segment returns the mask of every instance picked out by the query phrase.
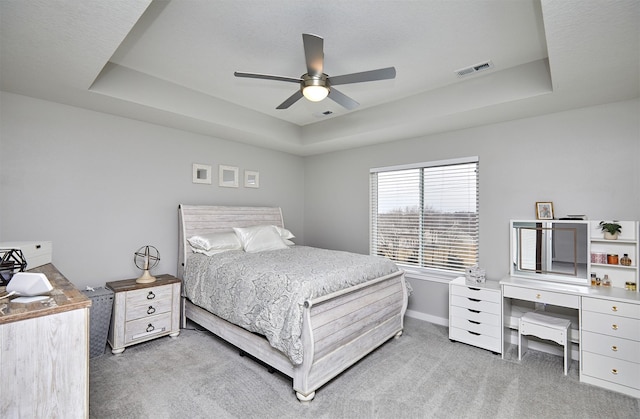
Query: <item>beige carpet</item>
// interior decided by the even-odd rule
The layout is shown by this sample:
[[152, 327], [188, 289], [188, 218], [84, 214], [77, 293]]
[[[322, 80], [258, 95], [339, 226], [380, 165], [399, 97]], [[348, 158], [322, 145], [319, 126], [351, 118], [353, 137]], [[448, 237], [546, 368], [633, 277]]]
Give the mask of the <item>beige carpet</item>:
[[90, 361], [90, 417], [97, 418], [311, 418], [640, 418], [640, 400], [581, 383], [578, 379], [579, 364], [574, 361], [568, 376], [562, 375], [563, 358], [529, 350], [521, 362], [517, 361], [517, 348], [511, 347], [505, 361], [488, 351], [449, 341], [447, 328], [408, 318], [403, 336], [397, 340], [393, 339], [317, 391], [314, 401], [307, 405], [300, 404], [295, 397], [290, 379], [278, 373], [269, 374], [264, 366], [247, 357], [240, 357], [236, 349], [205, 331], [183, 330], [177, 339], [166, 337], [127, 348], [122, 355], [114, 356], [109, 352]]

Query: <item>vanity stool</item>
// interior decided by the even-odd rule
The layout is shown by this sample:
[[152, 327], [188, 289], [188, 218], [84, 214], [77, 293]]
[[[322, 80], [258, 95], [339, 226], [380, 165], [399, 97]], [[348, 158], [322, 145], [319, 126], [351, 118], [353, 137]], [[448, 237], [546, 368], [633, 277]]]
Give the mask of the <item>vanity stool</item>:
[[521, 360], [523, 355], [526, 351], [527, 341], [525, 337], [524, 348], [523, 347], [523, 336], [528, 335], [535, 336], [539, 338], [554, 341], [564, 347], [564, 375], [567, 375], [568, 370], [571, 360], [571, 355], [569, 338], [571, 321], [567, 319], [555, 317], [537, 312], [528, 312], [521, 316], [519, 320], [518, 343], [518, 359]]

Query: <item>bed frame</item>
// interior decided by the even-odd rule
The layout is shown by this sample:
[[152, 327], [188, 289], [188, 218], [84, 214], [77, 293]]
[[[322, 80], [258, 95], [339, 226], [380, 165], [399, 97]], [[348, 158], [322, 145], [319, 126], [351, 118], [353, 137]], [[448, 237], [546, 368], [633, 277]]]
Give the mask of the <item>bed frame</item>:
[[[403, 329], [403, 318], [407, 308], [408, 295], [405, 283], [404, 273], [400, 271], [331, 294], [304, 301], [302, 339], [304, 353], [302, 365], [293, 365], [287, 356], [270, 346], [266, 339], [222, 319], [183, 298], [182, 311], [183, 328], [188, 318], [247, 353], [292, 378], [297, 398], [302, 402], [312, 401], [317, 389], [394, 336], [399, 338]], [[186, 239], [196, 234], [230, 231], [234, 227], [245, 227], [254, 225], [271, 224], [284, 227], [281, 209], [269, 207], [236, 207], [179, 205], [179, 242], [178, 275], [182, 280], [187, 258], [191, 253]]]

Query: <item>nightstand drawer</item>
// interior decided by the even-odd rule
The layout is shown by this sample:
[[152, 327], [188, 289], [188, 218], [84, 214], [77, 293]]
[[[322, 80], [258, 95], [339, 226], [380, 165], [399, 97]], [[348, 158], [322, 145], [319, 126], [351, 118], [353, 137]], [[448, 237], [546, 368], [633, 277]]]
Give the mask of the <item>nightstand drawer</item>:
[[499, 303], [495, 303], [487, 301], [479, 300], [473, 298], [457, 296], [458, 295], [451, 295], [451, 305], [454, 306], [461, 307], [466, 309], [470, 309], [482, 312], [488, 312], [496, 315], [500, 314], [500, 307]]
[[[490, 324], [496, 326], [501, 326], [501, 320], [499, 311], [479, 311], [457, 306], [453, 305], [450, 308], [450, 317], [455, 317], [482, 323]], [[486, 303], [489, 304], [494, 304], [492, 303]]]
[[634, 304], [593, 298], [583, 297], [582, 302], [582, 311], [588, 311], [619, 316], [635, 318], [640, 318], [640, 304]]
[[536, 302], [571, 308], [579, 308], [580, 297], [577, 295], [573, 295], [539, 290], [520, 287], [507, 285], [503, 285], [503, 289], [504, 297]]
[[640, 341], [640, 319], [635, 319], [624, 317], [587, 311], [582, 311], [582, 324], [581, 326], [584, 331], [590, 331], [616, 337]]
[[125, 345], [133, 342], [137, 340], [146, 340], [158, 334], [167, 334], [171, 329], [171, 312], [158, 315], [147, 318], [127, 322], [125, 326]]
[[614, 337], [586, 331], [583, 331], [581, 344], [582, 350], [632, 362], [640, 363], [640, 342], [632, 340]]
[[172, 286], [157, 286], [155, 287], [147, 288], [136, 290], [128, 291], [126, 298], [127, 306], [139, 304], [146, 302], [156, 301], [162, 299], [171, 299], [172, 295]]
[[582, 352], [583, 374], [587, 375], [618, 384], [636, 389], [640, 389], [640, 364], [617, 359], [606, 356], [595, 354], [585, 351]]
[[499, 303], [501, 298], [500, 292], [496, 290], [492, 290], [471, 286], [466, 286], [452, 285], [451, 288], [452, 296], [459, 296], [472, 299], [491, 302], [495, 303]]
[[126, 312], [126, 321], [129, 321], [142, 318], [164, 313], [171, 311], [172, 307], [172, 300], [167, 298], [157, 300], [151, 300], [136, 304], [137, 305], [127, 305]]

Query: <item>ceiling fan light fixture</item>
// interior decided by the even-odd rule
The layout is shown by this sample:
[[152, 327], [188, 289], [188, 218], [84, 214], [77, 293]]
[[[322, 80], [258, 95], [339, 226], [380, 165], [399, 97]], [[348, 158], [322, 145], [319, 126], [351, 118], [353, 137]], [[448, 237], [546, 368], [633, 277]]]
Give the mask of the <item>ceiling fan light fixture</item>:
[[302, 92], [305, 98], [313, 102], [317, 102], [321, 101], [327, 97], [329, 93], [329, 89], [326, 86], [312, 85], [311, 86], [307, 86], [303, 88]]

